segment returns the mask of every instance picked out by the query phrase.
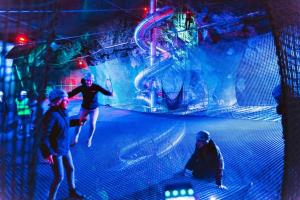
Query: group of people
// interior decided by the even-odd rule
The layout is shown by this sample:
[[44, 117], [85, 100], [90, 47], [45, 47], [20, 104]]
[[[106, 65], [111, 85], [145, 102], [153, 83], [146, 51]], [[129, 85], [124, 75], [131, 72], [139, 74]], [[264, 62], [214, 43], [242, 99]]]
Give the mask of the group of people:
[[[69, 197], [76, 199], [84, 199], [85, 196], [77, 191], [75, 183], [75, 169], [70, 148], [78, 143], [80, 131], [88, 116], [90, 123], [89, 137], [87, 141], [87, 146], [91, 147], [96, 127], [96, 123], [99, 113], [99, 104], [97, 100], [97, 95], [99, 92], [108, 96], [113, 96], [113, 91], [109, 91], [94, 83], [94, 77], [90, 72], [84, 76], [81, 85], [68, 93], [61, 89], [53, 89], [49, 95], [49, 108], [43, 116], [42, 125], [42, 136], [40, 148], [43, 156], [47, 162], [51, 165], [54, 176], [54, 178], [49, 191], [48, 200], [54, 200], [56, 197], [58, 189], [64, 177], [64, 171], [66, 171], [68, 187], [69, 187]], [[222, 183], [222, 178], [224, 166], [223, 158], [219, 148], [210, 138], [208, 131], [200, 131], [197, 136], [196, 148], [193, 154], [187, 163], [184, 169], [184, 174], [191, 174], [197, 178], [215, 177], [217, 186], [222, 189], [226, 188]], [[78, 119], [70, 120], [67, 110], [69, 100], [67, 99], [79, 93], [82, 93], [83, 99]], [[68, 129], [73, 126], [76, 126], [74, 139], [72, 139]]]

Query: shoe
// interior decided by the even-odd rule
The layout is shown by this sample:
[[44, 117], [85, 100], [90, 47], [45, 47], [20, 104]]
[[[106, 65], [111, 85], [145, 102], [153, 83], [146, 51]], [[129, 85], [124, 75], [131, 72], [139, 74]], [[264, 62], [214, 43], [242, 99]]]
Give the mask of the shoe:
[[82, 194], [77, 191], [75, 190], [77, 189], [70, 189], [69, 192], [69, 198], [78, 199], [78, 200], [81, 199], [81, 200], [85, 198], [85, 195]]

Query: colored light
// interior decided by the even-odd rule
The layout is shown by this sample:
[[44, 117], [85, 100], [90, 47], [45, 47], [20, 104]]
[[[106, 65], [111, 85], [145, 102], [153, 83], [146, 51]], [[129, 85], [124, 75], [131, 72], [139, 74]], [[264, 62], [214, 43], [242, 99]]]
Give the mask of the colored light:
[[173, 196], [178, 196], [179, 192], [176, 190], [175, 189], [172, 193]]
[[76, 64], [78, 67], [84, 69], [82, 68], [87, 68], [88, 66], [84, 58], [79, 57], [77, 58], [76, 59]]
[[211, 198], [210, 196], [210, 200], [216, 200], [216, 197], [212, 196]]
[[188, 193], [189, 195], [193, 195], [194, 194], [194, 190], [192, 189], [188, 189]]
[[146, 7], [144, 7], [144, 11], [148, 11], [148, 8]]
[[180, 195], [182, 195], [182, 196], [186, 195], [186, 190], [185, 189], [181, 189], [180, 191]]
[[165, 197], [170, 197], [171, 196], [171, 192], [169, 191], [165, 191]]
[[28, 43], [29, 40], [27, 36], [23, 34], [19, 34], [19, 36], [18, 34], [15, 40], [16, 40], [16, 43], [20, 44], [24, 44]]

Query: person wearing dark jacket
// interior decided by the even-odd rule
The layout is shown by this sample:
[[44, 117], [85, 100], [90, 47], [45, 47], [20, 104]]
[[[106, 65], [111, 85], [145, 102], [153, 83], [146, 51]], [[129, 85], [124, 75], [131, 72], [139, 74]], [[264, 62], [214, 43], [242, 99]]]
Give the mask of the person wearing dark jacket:
[[6, 126], [6, 117], [8, 110], [8, 108], [6, 100], [4, 96], [4, 95], [3, 91], [0, 91], [0, 131], [4, 130], [3, 131], [5, 132], [6, 131], [5, 126], [6, 128], [5, 124]]
[[217, 186], [222, 189], [227, 189], [222, 183], [222, 179], [224, 167], [224, 162], [223, 157], [219, 148], [213, 141], [210, 137], [209, 131], [201, 131], [197, 133], [197, 138], [195, 149], [192, 155], [188, 161], [185, 166], [184, 173], [185, 175], [192, 174], [195, 178], [204, 179], [214, 177]]
[[50, 106], [46, 113], [44, 114], [42, 122], [42, 139], [40, 148], [43, 156], [46, 160], [51, 165], [54, 175], [54, 179], [51, 185], [48, 200], [54, 200], [60, 185], [64, 177], [64, 168], [66, 171], [67, 179], [69, 190], [69, 198], [82, 199], [85, 197], [76, 191], [75, 186], [75, 171], [74, 167], [71, 153], [70, 148], [71, 136], [69, 132], [69, 126], [80, 125], [83, 123], [79, 120], [70, 120], [67, 112], [68, 98], [67, 93], [63, 90], [59, 89], [55, 89], [50, 92], [49, 96]]
[[[113, 94], [111, 90], [111, 92], [106, 90], [97, 84], [93, 84], [94, 78], [93, 74], [89, 73], [87, 73], [84, 77], [84, 82], [82, 79], [81, 82], [85, 84], [83, 84], [77, 87], [68, 93], [69, 98], [74, 96], [79, 93], [82, 93], [82, 97], [83, 99], [80, 110], [79, 117], [81, 120], [86, 119], [89, 114], [90, 121], [90, 125], [89, 136], [87, 143], [88, 147], [92, 146], [92, 141], [93, 137], [96, 127], [96, 122], [99, 115], [99, 110], [98, 105], [99, 107], [98, 98], [98, 92], [99, 92], [107, 96], [112, 96]], [[75, 129], [75, 138], [72, 144], [72, 146], [78, 143], [78, 140], [81, 129], [82, 126], [80, 126]]]

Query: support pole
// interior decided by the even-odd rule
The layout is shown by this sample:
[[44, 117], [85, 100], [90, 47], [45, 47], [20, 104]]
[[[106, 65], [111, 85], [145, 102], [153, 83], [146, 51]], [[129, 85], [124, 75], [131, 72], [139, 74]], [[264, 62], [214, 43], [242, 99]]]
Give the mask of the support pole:
[[[150, 66], [153, 66], [154, 60], [155, 62], [156, 52], [156, 32], [157, 32], [156, 28], [155, 28], [151, 30], [151, 36], [150, 53]], [[156, 12], [157, 0], [150, 0], [150, 14], [152, 14]]]

